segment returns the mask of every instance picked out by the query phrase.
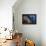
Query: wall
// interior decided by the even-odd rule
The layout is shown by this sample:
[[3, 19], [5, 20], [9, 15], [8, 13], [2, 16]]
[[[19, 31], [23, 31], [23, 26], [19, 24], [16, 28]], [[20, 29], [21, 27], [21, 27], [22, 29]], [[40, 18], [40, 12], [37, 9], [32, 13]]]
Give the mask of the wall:
[[[12, 18], [12, 14], [13, 16], [12, 11], [12, 7], [16, 1], [17, 0], [0, 0], [0, 27], [5, 27], [9, 29], [10, 30], [11, 30], [13, 25], [11, 24], [13, 23]], [[4, 32], [0, 34], [1, 37], [0, 38], [5, 38], [5, 34], [7, 36], [9, 35], [10, 36], [10, 32], [8, 30], [7, 32], [3, 31]], [[0, 32], [3, 32], [1, 30], [0, 28]], [[8, 37], [6, 37], [8, 38], [10, 37]]]
[[12, 8], [13, 4], [17, 1], [15, 0], [0, 0], [0, 27], [6, 27], [10, 29], [12, 29]]
[[42, 46], [46, 46], [46, 0], [42, 0], [41, 3], [42, 3], [41, 6], [41, 16], [42, 14], [41, 19], [41, 36]]
[[[15, 20], [14, 25], [15, 23], [15, 29], [19, 30], [18, 31], [23, 33], [23, 37], [26, 38], [30, 39], [35, 41], [36, 46], [41, 46], [41, 1], [39, 0], [23, 0], [18, 7], [13, 7], [14, 18]], [[37, 14], [37, 24], [35, 25], [23, 25], [22, 22], [22, 14], [35, 14], [33, 13]], [[15, 4], [14, 6], [16, 6]]]

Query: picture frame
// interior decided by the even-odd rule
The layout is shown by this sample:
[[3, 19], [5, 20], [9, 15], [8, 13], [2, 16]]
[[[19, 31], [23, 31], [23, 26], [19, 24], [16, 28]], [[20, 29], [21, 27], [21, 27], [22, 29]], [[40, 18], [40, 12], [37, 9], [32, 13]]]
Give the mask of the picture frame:
[[22, 14], [22, 24], [36, 24], [37, 22], [36, 17], [37, 19], [37, 15], [35, 14]]

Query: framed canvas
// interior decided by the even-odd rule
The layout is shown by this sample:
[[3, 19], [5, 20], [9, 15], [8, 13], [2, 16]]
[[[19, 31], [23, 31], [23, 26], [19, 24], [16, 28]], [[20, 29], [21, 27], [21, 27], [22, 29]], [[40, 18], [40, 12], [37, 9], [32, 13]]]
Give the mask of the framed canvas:
[[22, 24], [36, 24], [36, 14], [22, 14]]

